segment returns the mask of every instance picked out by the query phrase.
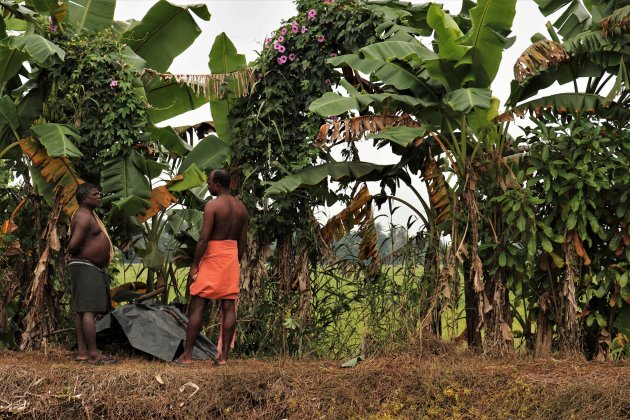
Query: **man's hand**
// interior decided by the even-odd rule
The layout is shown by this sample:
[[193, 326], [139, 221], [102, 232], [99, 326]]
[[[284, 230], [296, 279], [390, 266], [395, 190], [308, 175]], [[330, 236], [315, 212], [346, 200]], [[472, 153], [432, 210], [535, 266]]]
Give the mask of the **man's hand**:
[[194, 265], [190, 268], [189, 277], [193, 280], [191, 281], [195, 281], [197, 277], [199, 269], [198, 270], [198, 266]]

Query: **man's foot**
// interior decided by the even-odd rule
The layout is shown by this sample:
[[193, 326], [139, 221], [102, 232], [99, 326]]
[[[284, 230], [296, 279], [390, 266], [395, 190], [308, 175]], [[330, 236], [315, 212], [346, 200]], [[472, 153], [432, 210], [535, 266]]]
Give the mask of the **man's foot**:
[[223, 359], [220, 358], [213, 361], [213, 366], [223, 366], [227, 365], [227, 360]]
[[113, 358], [103, 356], [95, 360], [87, 360], [90, 365], [100, 366], [107, 365], [112, 365], [117, 363], [117, 360]]
[[181, 356], [180, 358], [173, 360], [173, 362], [172, 363], [178, 366], [191, 366], [192, 364], [192, 360], [182, 360]]
[[75, 358], [75, 361], [80, 362], [85, 362], [89, 360], [89, 356], [87, 355], [78, 354]]

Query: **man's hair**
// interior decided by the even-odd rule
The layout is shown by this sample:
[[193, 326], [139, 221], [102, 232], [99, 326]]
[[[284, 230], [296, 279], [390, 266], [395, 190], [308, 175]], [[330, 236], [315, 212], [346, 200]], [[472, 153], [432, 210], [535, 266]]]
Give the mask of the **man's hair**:
[[77, 187], [75, 195], [78, 204], [81, 204], [87, 196], [92, 189], [98, 189], [98, 187], [94, 184], [87, 182], [82, 184], [81, 184]]
[[229, 174], [226, 170], [220, 169], [219, 170], [215, 170], [211, 172], [210, 171], [209, 177], [210, 176], [212, 181], [219, 184], [220, 185], [225, 188], [228, 189], [230, 188], [231, 178]]

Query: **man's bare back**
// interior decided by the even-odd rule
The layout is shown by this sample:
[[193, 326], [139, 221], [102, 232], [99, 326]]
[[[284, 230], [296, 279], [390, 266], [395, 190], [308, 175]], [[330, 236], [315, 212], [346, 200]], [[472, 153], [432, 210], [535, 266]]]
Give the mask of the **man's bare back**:
[[247, 222], [248, 218], [247, 210], [241, 201], [230, 195], [223, 195], [207, 203], [204, 209], [204, 213], [209, 212], [212, 216], [214, 220], [212, 232], [210, 234], [210, 240], [239, 240], [241, 235], [243, 226]]

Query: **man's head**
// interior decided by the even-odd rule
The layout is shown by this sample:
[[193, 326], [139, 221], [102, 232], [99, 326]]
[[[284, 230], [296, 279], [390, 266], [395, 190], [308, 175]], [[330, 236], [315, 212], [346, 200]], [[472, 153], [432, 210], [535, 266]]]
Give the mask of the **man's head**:
[[222, 169], [218, 170], [214, 170], [209, 174], [207, 178], [208, 188], [209, 192], [214, 196], [216, 196], [223, 191], [229, 191], [231, 180], [230, 176], [228, 172]]
[[79, 205], [85, 205], [91, 208], [97, 208], [100, 204], [101, 194], [98, 187], [91, 183], [83, 183], [78, 186], [76, 192], [75, 196], [77, 201]]

